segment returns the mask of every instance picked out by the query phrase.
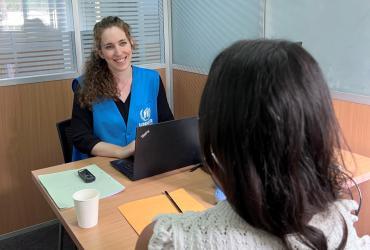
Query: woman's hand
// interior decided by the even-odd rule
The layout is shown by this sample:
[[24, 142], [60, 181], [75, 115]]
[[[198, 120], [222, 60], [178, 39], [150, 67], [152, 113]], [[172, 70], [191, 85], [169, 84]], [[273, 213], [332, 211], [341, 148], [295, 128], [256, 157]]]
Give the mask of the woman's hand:
[[131, 155], [130, 156], [134, 154], [135, 150], [135, 140], [134, 140], [126, 146], [127, 150], [126, 148], [127, 152]]
[[132, 141], [132, 142], [127, 145], [123, 147], [120, 147], [120, 149], [118, 153], [118, 157], [115, 158], [127, 158], [133, 155], [135, 151], [135, 140]]

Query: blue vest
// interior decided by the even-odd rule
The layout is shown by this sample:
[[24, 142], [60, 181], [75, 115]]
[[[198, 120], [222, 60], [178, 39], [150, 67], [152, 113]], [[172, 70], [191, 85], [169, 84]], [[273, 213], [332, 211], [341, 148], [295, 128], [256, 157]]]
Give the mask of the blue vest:
[[[93, 122], [94, 134], [100, 139], [105, 142], [121, 146], [125, 146], [136, 139], [136, 127], [152, 124], [158, 122], [157, 99], [159, 88], [159, 75], [157, 71], [132, 66], [132, 74], [133, 74], [131, 90], [130, 104], [127, 125], [125, 122], [113, 99], [107, 99], [99, 100], [93, 104], [92, 108], [93, 116]], [[75, 147], [72, 156], [72, 161], [88, 158], [88, 155], [80, 153]]]

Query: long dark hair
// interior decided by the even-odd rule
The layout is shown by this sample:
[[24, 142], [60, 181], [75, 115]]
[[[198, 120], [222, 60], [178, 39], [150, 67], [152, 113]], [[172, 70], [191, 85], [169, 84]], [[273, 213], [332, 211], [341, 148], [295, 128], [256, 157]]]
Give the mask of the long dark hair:
[[79, 101], [82, 107], [87, 107], [91, 108], [92, 104], [100, 98], [116, 98], [118, 93], [113, 76], [109, 69], [106, 61], [99, 56], [99, 50], [101, 50], [101, 42], [102, 34], [107, 28], [116, 27], [120, 28], [124, 32], [132, 47], [134, 48], [133, 40], [130, 31], [130, 26], [117, 16], [107, 16], [99, 22], [95, 24], [93, 31], [94, 44], [90, 56], [86, 62], [84, 76], [84, 84], [79, 90]]
[[[214, 61], [211, 67], [201, 101], [199, 113], [200, 119], [200, 139], [206, 162], [215, 178], [222, 187], [229, 202], [236, 212], [247, 222], [253, 226], [264, 230], [280, 238], [289, 249], [288, 234], [296, 233], [301, 242], [313, 249], [327, 249], [327, 240], [322, 231], [307, 224], [313, 215], [326, 210], [341, 194], [343, 185], [346, 181], [346, 177], [340, 169], [338, 160], [341, 138], [333, 109], [329, 90], [319, 66], [312, 56], [298, 44], [279, 40], [253, 40], [237, 42], [219, 54]], [[338, 248], [344, 248], [347, 240], [347, 227], [343, 219], [343, 238]]]

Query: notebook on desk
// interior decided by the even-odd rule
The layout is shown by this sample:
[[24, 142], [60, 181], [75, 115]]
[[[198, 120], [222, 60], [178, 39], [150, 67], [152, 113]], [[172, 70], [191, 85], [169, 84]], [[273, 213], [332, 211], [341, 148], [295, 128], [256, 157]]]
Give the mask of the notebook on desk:
[[135, 152], [133, 157], [111, 161], [112, 166], [132, 180], [137, 180], [176, 169], [182, 167], [202, 162], [201, 157], [198, 130], [198, 118], [193, 117], [183, 119], [170, 121], [139, 127], [136, 131]]
[[120, 183], [95, 164], [94, 164], [83, 167], [87, 169], [96, 177], [95, 181], [89, 183], [85, 183], [78, 175], [78, 169], [67, 170], [59, 172], [47, 174], [39, 175], [38, 177], [41, 183], [55, 203], [59, 208], [69, 208], [74, 206], [74, 202], [72, 198], [73, 193], [82, 189], [89, 188], [97, 189], [100, 193], [100, 198], [108, 197], [124, 190], [126, 188]]
[[[137, 233], [140, 234], [146, 226], [152, 222], [155, 217], [161, 214], [174, 214], [179, 213], [176, 209], [171, 201], [163, 194], [158, 195], [154, 196], [143, 199], [130, 202], [120, 205], [118, 208], [121, 213]], [[196, 212], [205, 210], [205, 207], [200, 203], [186, 191], [182, 188], [176, 190], [169, 193], [175, 203], [180, 207], [183, 212], [192, 211]]]

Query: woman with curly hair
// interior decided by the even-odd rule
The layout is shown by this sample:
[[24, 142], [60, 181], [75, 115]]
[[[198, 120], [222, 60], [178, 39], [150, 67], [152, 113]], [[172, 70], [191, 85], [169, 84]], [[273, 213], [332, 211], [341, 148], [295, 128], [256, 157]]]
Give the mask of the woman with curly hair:
[[131, 64], [134, 42], [131, 36], [129, 25], [118, 17], [109, 16], [96, 23], [93, 30], [94, 44], [89, 60], [86, 62], [84, 75], [74, 80], [72, 85], [75, 90], [72, 118], [73, 141], [74, 147], [72, 161], [86, 158], [91, 155], [121, 158], [126, 158], [133, 154], [135, 146], [136, 127], [174, 119], [169, 106], [161, 79], [157, 71], [136, 67]]
[[214, 181], [224, 192], [227, 199], [202, 212], [191, 212], [178, 215], [162, 215], [144, 230], [137, 243], [137, 249], [317, 249], [321, 250], [334, 249], [370, 249], [370, 236], [358, 237], [353, 224], [358, 218], [350, 212], [358, 208], [355, 201], [342, 199], [346, 186], [347, 180], [340, 154], [341, 139], [331, 100], [330, 93], [319, 66], [312, 56], [301, 46], [291, 42], [276, 40], [244, 40], [234, 44], [219, 54], [212, 64], [201, 100], [199, 112], [200, 124], [200, 139], [205, 162]]

